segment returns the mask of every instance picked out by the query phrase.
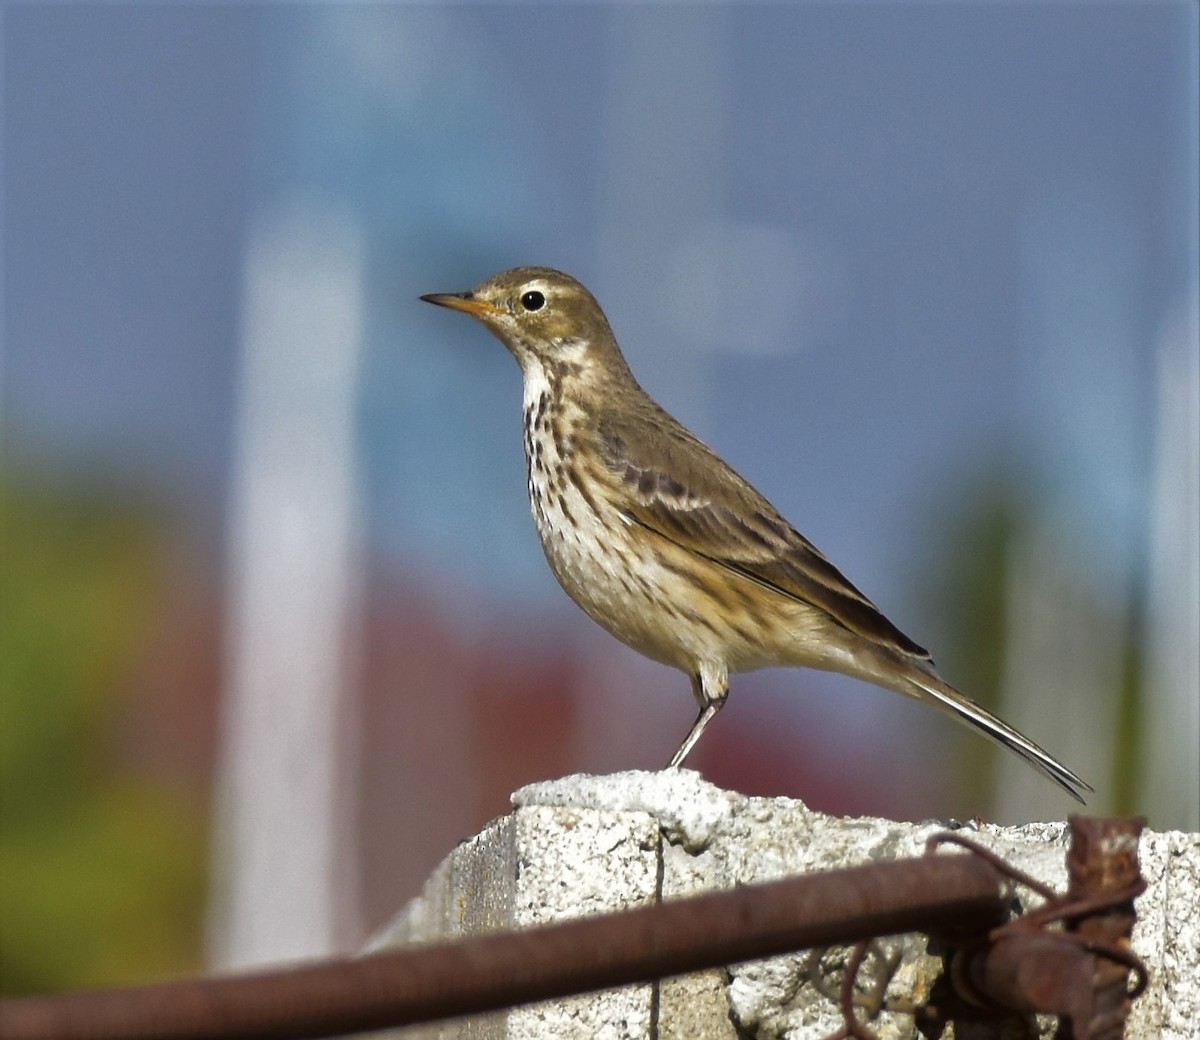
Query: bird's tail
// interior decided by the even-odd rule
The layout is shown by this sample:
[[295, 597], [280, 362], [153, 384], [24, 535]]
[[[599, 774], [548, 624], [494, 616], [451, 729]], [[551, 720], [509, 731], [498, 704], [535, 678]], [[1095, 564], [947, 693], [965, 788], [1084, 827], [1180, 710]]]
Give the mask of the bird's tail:
[[952, 687], [934, 673], [909, 667], [900, 679], [900, 692], [931, 703], [975, 729], [999, 745], [1014, 752], [1065, 790], [1080, 803], [1085, 803], [1084, 793], [1095, 791], [1092, 787], [1034, 742]]

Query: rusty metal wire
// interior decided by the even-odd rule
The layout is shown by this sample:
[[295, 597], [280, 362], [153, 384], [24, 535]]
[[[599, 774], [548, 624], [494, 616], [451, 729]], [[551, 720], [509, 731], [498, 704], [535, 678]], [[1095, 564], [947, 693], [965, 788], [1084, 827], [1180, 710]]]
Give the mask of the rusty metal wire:
[[0, 1035], [7, 1040], [203, 1040], [301, 1040], [455, 1017], [710, 968], [814, 946], [856, 942], [877, 936], [932, 929], [985, 931], [1006, 919], [1010, 884], [992, 866], [975, 857], [949, 856], [898, 861], [799, 877], [538, 928], [239, 977], [188, 980], [134, 989], [0, 1001]]
[[[1136, 857], [1142, 821], [1073, 818], [1068, 891], [1062, 896], [962, 834], [945, 832], [930, 838], [926, 857], [799, 877], [544, 927], [246, 976], [192, 980], [135, 989], [0, 1001], [0, 1038], [7, 1040], [223, 1040], [299, 1040], [461, 1016], [736, 963], [805, 948], [822, 947], [806, 960], [807, 970], [840, 1008], [843, 1025], [826, 1040], [878, 1040], [857, 1013], [861, 1007], [871, 1019], [883, 1009], [887, 982], [894, 968], [875, 938], [924, 930], [950, 946], [949, 997], [909, 1012], [925, 1027], [963, 1018], [998, 1018], [1042, 1012], [1060, 1016], [1059, 1040], [1121, 1040], [1131, 1003], [1146, 987], [1147, 969], [1128, 947], [1134, 921], [1133, 900], [1145, 889]], [[821, 960], [829, 945], [853, 943], [835, 995], [823, 985]], [[1042, 906], [1008, 922], [1014, 882], [1040, 895]], [[872, 952], [883, 970], [864, 994], [856, 994], [859, 973]], [[972, 855], [938, 856], [929, 854], [946, 843], [960, 845]]]
[[[1143, 820], [1105, 820], [1076, 816], [1070, 819], [1072, 843], [1068, 859], [1069, 889], [1063, 895], [1012, 865], [978, 842], [956, 832], [940, 832], [926, 842], [927, 855], [948, 843], [960, 846], [1043, 899], [1042, 906], [974, 938], [955, 937], [947, 975], [952, 999], [920, 1008], [887, 1007], [889, 1011], [913, 1014], [920, 1022], [936, 1027], [951, 1019], [1001, 1019], [1047, 1012], [1059, 1016], [1058, 1040], [1121, 1040], [1132, 1001], [1146, 989], [1148, 976], [1145, 964], [1128, 948], [1135, 918], [1133, 901], [1145, 888], [1136, 857]], [[823, 1040], [879, 1040], [876, 1034], [857, 1016], [860, 1007], [873, 1019], [883, 1007], [880, 993], [869, 993], [866, 1001], [855, 993], [856, 979], [872, 946], [867, 940], [853, 947], [836, 999], [844, 1025]], [[832, 999], [816, 966], [819, 950], [808, 961], [811, 978]]]
[[1072, 1040], [1121, 1040], [1132, 1001], [1146, 989], [1148, 969], [1128, 946], [1136, 918], [1132, 901], [1146, 889], [1137, 860], [1137, 847], [1144, 820], [1103, 820], [1074, 815], [1070, 820], [1072, 844], [1068, 859], [1069, 887], [1063, 896], [1012, 867], [978, 843], [953, 832], [933, 836], [927, 848], [952, 843], [964, 847], [1018, 883], [1027, 886], [1046, 900], [1040, 907], [960, 947], [951, 960], [949, 976], [955, 991], [966, 1003], [992, 1016], [1038, 1013], [1055, 1014], [1060, 1020], [1059, 1037]]

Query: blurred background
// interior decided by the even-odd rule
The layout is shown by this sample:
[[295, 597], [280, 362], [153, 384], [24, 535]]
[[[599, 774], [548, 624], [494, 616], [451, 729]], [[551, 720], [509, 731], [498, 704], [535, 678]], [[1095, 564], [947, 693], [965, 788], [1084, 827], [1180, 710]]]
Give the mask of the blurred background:
[[[601, 300], [643, 386], [757, 485], [914, 639], [932, 649], [945, 675], [1047, 747], [1097, 787], [1090, 812], [1147, 814], [1152, 828], [1200, 830], [1200, 390], [1197, 305], [1197, 10], [1185, 2], [1126, 5], [913, 6], [349, 5], [7, 5], [3, 10], [3, 316], [0, 623], [0, 988], [7, 994], [154, 979], [183, 972], [352, 950], [403, 905], [452, 846], [504, 811], [515, 786], [562, 773], [661, 767], [695, 716], [687, 678], [641, 659], [592, 625], [558, 590], [541, 557], [525, 498], [517, 365], [474, 323], [417, 302], [419, 293], [463, 290], [506, 266], [549, 263], [577, 275]], [[750, 793], [798, 797], [819, 810], [909, 818], [1061, 819], [1075, 806], [1040, 776], [929, 709], [840, 677], [794, 670], [735, 677], [731, 701], [689, 762], [715, 782]]]

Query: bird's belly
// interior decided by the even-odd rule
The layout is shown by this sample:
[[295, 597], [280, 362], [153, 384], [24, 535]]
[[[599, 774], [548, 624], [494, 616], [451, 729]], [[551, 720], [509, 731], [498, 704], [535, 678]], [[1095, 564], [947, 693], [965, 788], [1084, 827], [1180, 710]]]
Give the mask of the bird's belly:
[[591, 618], [623, 642], [649, 657], [679, 667], [688, 667], [677, 647], [656, 617], [661, 610], [655, 591], [645, 573], [645, 563], [627, 536], [615, 511], [603, 521], [580, 496], [566, 493], [559, 499], [548, 501], [533, 499], [533, 512], [541, 544], [550, 569], [565, 592]]
[[761, 618], [752, 591], [742, 596], [729, 592], [724, 574], [715, 585], [711, 577], [679, 548], [662, 543], [656, 535], [630, 525], [613, 507], [587, 500], [571, 487], [553, 496], [531, 494], [534, 517], [547, 562], [562, 588], [591, 618], [627, 645], [650, 658], [691, 673], [703, 662], [722, 662], [731, 671], [747, 671], [778, 662], [762, 639], [775, 625], [785, 624], [785, 617]]

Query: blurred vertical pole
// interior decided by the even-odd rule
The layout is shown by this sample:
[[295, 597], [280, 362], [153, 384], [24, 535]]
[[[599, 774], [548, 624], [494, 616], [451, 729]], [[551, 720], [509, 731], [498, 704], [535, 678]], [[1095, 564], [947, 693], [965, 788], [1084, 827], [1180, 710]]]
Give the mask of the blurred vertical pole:
[[[1021, 255], [1022, 362], [1018, 385], [1022, 447], [1034, 485], [1020, 490], [1031, 514], [1019, 517], [1007, 578], [1007, 622], [1001, 713], [1098, 788], [1089, 808], [1101, 814], [1112, 807], [1115, 755], [1131, 756], [1136, 748], [1118, 726], [1127, 659], [1135, 629], [1135, 590], [1145, 546], [1147, 421], [1141, 404], [1151, 376], [1138, 318], [1150, 304], [1137, 290], [1141, 258], [1137, 221], [1124, 205], [1122, 194], [1099, 181], [1045, 186], [1024, 215]], [[997, 820], [1060, 819], [1070, 807], [1061, 794], [1013, 755], [999, 761], [993, 811]]]
[[1200, 300], [1194, 288], [1172, 324], [1164, 333], [1159, 360], [1159, 394], [1151, 540], [1147, 694], [1141, 743], [1143, 768], [1137, 810], [1148, 814], [1155, 828], [1200, 832]]
[[333, 952], [339, 908], [356, 906], [351, 865], [340, 862], [356, 844], [346, 832], [351, 814], [339, 811], [339, 779], [351, 771], [347, 756], [353, 731], [346, 685], [350, 664], [345, 640], [355, 599], [359, 558], [354, 460], [354, 398], [361, 341], [363, 244], [358, 228], [344, 213], [319, 199], [299, 197], [263, 211], [251, 233], [246, 256], [243, 361], [229, 533], [227, 677], [219, 759], [216, 888], [210, 930], [211, 960], [222, 969]]
[[[730, 14], [719, 6], [614, 5], [607, 9], [607, 46], [602, 114], [599, 189], [599, 241], [593, 286], [610, 317], [621, 316], [636, 333], [638, 379], [674, 413], [702, 433], [711, 380], [711, 355], [704, 344], [685, 340], [664, 296], [678, 244], [722, 208], [725, 193], [730, 89], [727, 49]], [[584, 762], [596, 747], [633, 762], [676, 739], [680, 710], [687, 712], [686, 702], [663, 698], [654, 704], [662, 727], [631, 728], [621, 722], [630, 716], [613, 697], [628, 698], [635, 716], [645, 718], [644, 670], [608, 653], [607, 645], [596, 639], [586, 645], [603, 648], [587, 662], [585, 681], [596, 689], [577, 692], [578, 732], [588, 734], [587, 745], [578, 752]], [[622, 339], [622, 321], [617, 320], [616, 336]]]
[[609, 9], [607, 73], [603, 108], [597, 289], [609, 314], [625, 313], [634, 323], [642, 349], [636, 368], [653, 393], [671, 392], [667, 404], [694, 423], [708, 396], [711, 373], [706, 354], [681, 364], [678, 349], [696, 348], [696, 342], [686, 340], [663, 297], [671, 278], [678, 246], [694, 234], [698, 223], [710, 221], [725, 208], [731, 87], [728, 52], [731, 15], [720, 7], [698, 7], [615, 5]]
[[[1089, 809], [1103, 813], [1110, 802], [1113, 759], [1120, 736], [1114, 733], [1132, 619], [1128, 586], [1123, 583], [1103, 590], [1094, 585], [1070, 542], [1069, 534], [1049, 514], [1026, 516], [1009, 551], [1005, 578], [1006, 618], [1000, 713], [1098, 789], [1089, 799]], [[1002, 754], [997, 761], [992, 817], [999, 821], [1062, 819], [1076, 807], [1065, 795], [1014, 755]]]
[[1172, 235], [1174, 267], [1180, 274], [1170, 289], [1172, 311], [1158, 344], [1158, 408], [1156, 429], [1148, 621], [1149, 676], [1141, 745], [1144, 769], [1137, 810], [1148, 814], [1155, 828], [1200, 832], [1200, 56], [1196, 48], [1200, 16], [1195, 4], [1178, 8], [1176, 107], [1171, 121], [1177, 132], [1169, 175], [1169, 197], [1186, 216]]

